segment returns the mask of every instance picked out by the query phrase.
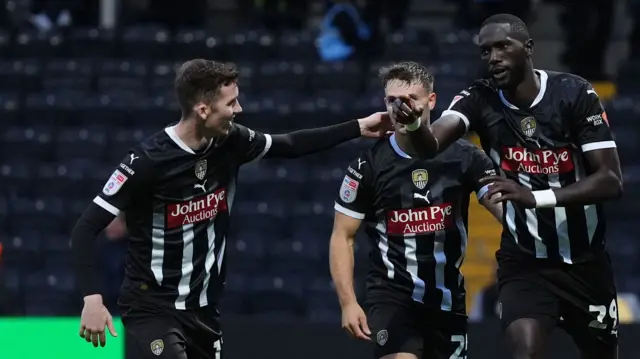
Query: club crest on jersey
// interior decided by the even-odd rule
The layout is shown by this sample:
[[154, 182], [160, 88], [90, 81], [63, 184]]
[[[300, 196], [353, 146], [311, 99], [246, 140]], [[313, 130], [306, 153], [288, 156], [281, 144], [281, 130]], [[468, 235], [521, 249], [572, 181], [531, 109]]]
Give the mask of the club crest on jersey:
[[425, 188], [427, 184], [428, 180], [428, 173], [426, 170], [422, 169], [417, 169], [412, 172], [412, 180], [414, 184], [417, 188], [421, 190]]
[[534, 135], [536, 131], [536, 122], [534, 118], [532, 117], [525, 117], [521, 122], [521, 128], [524, 134], [528, 137], [530, 137]]
[[115, 170], [103, 188], [103, 193], [108, 196], [111, 196], [116, 194], [127, 180], [128, 178], [123, 173], [118, 170]]
[[206, 159], [198, 161], [195, 165], [195, 174], [196, 176], [199, 180], [203, 180], [206, 175], [207, 171], [207, 161]]
[[162, 353], [164, 349], [164, 343], [162, 339], [158, 339], [153, 341], [150, 343], [150, 348], [153, 354], [157, 356], [160, 356]]
[[376, 340], [379, 346], [384, 346], [388, 340], [388, 333], [386, 329], [385, 329], [378, 331], [378, 332], [376, 336]]
[[360, 183], [346, 175], [341, 186], [340, 191], [340, 197], [343, 202], [348, 203], [352, 203], [356, 198], [359, 185]]

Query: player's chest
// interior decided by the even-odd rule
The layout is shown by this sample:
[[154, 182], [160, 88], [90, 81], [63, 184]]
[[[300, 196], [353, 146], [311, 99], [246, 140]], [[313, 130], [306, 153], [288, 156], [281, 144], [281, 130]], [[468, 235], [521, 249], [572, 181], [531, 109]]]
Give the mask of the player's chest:
[[572, 143], [571, 120], [565, 116], [564, 111], [559, 107], [554, 111], [543, 110], [542, 105], [525, 111], [507, 109], [503, 106], [499, 107], [496, 104], [496, 108], [489, 112], [484, 125], [479, 131], [483, 147], [493, 161], [503, 170], [509, 173], [516, 173], [532, 175], [558, 175], [574, 170], [577, 152], [575, 147]]
[[387, 234], [392, 235], [423, 234], [445, 230], [455, 225], [456, 212], [459, 208], [460, 199], [465, 195], [469, 195], [465, 189], [459, 162], [433, 163], [426, 165], [418, 163], [403, 166], [382, 176], [378, 182], [374, 203], [377, 217], [385, 221]]
[[235, 181], [237, 170], [232, 165], [230, 161], [218, 161], [214, 158], [202, 156], [198, 158], [191, 158], [187, 161], [177, 161], [164, 165], [162, 169], [162, 175], [155, 184], [154, 193], [154, 203], [155, 207], [164, 211], [166, 224], [168, 228], [214, 219], [222, 212], [227, 212], [235, 189]]
[[464, 190], [464, 182], [460, 163], [456, 161], [429, 163], [431, 161], [416, 161], [408, 164], [396, 165], [392, 166], [390, 170], [377, 173], [374, 188], [374, 207], [379, 210], [420, 208], [431, 206], [439, 206], [454, 201], [456, 193]]

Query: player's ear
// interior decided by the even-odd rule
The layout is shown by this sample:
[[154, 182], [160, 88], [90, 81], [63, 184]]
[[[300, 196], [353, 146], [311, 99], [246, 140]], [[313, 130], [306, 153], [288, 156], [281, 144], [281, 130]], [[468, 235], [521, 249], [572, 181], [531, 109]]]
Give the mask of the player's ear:
[[432, 112], [436, 105], [436, 99], [437, 97], [435, 92], [433, 92], [429, 94], [428, 103], [429, 110]]
[[207, 119], [211, 112], [211, 108], [203, 102], [200, 102], [195, 105], [193, 109], [197, 116], [202, 119]]
[[527, 56], [531, 57], [533, 53], [533, 49], [534, 45], [533, 39], [528, 39], [525, 43], [525, 50], [527, 54]]

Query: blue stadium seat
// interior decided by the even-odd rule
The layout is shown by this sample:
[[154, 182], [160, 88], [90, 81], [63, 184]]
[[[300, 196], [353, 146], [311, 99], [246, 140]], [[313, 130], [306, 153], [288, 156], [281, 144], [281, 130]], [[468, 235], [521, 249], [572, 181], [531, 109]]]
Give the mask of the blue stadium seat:
[[311, 85], [313, 89], [321, 91], [326, 90], [334, 90], [338, 89], [352, 93], [356, 93], [361, 90], [364, 86], [362, 79], [362, 74], [360, 70], [361, 66], [357, 63], [349, 62], [337, 62], [333, 63], [324, 63], [316, 64], [311, 75]]
[[124, 29], [121, 46], [122, 54], [126, 58], [147, 59], [153, 59], [166, 58], [170, 53], [168, 45], [171, 43], [171, 37], [169, 32], [161, 26], [150, 25], [148, 26], [135, 26]]
[[69, 38], [65, 45], [65, 51], [68, 57], [87, 58], [107, 58], [114, 55], [116, 46], [118, 45], [114, 31], [89, 27], [74, 27], [70, 29]]
[[16, 60], [0, 61], [0, 92], [13, 92], [21, 94], [38, 90], [39, 86], [39, 80], [40, 69], [37, 62], [32, 60], [23, 60], [20, 59]]
[[7, 199], [12, 200], [16, 196], [30, 196], [36, 188], [34, 179], [35, 169], [33, 163], [22, 161], [17, 160], [17, 161], [6, 162], [0, 166], [0, 179], [1, 177], [4, 189], [9, 197]]
[[15, 58], [49, 58], [61, 54], [64, 42], [64, 38], [58, 34], [42, 33], [34, 30], [32, 31], [24, 31], [15, 35], [14, 44], [12, 51], [12, 56]]
[[12, 161], [24, 159], [30, 159], [35, 161], [52, 160], [52, 137], [54, 133], [53, 128], [49, 127], [9, 127], [4, 130], [2, 147], [3, 157], [7, 157]]
[[311, 62], [315, 62], [319, 60], [317, 49], [315, 45], [315, 36], [313, 33], [306, 31], [284, 31], [278, 39], [279, 49], [278, 48], [279, 58], [286, 58], [292, 61]]
[[221, 38], [202, 30], [182, 29], [175, 34], [171, 48], [172, 50], [169, 54], [170, 58], [180, 62], [196, 58], [211, 58], [220, 59], [224, 57], [222, 42]]
[[[0, 123], [3, 127], [9, 125], [15, 125], [19, 123], [20, 118], [21, 104], [19, 96], [15, 93], [10, 93], [0, 93]], [[2, 78], [0, 78], [0, 82], [3, 82]]]
[[268, 92], [274, 90], [274, 84], [278, 84], [278, 88], [293, 92], [305, 91], [307, 83], [307, 76], [308, 70], [304, 63], [298, 62], [281, 61], [269, 62], [262, 64], [258, 67], [259, 75], [254, 78], [253, 87], [256, 91]]
[[56, 158], [60, 161], [64, 161], [78, 159], [92, 159], [98, 161], [103, 161], [105, 157], [106, 146], [107, 142], [107, 127], [97, 127], [85, 128], [70, 128], [59, 131], [56, 140]]

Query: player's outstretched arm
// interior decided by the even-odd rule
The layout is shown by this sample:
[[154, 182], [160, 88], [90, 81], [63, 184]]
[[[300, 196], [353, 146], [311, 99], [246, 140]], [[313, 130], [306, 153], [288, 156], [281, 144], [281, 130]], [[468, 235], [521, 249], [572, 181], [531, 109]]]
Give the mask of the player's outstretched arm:
[[364, 340], [369, 340], [370, 331], [368, 327], [366, 315], [363, 310], [359, 305], [356, 298], [353, 281], [354, 275], [354, 248], [356, 232], [360, 226], [362, 220], [336, 211], [335, 216], [333, 229], [330, 242], [330, 270], [331, 274], [342, 310], [342, 327], [351, 335], [356, 338]]
[[[398, 122], [405, 124], [412, 145], [421, 156], [428, 158], [433, 156], [446, 148], [466, 133], [467, 127], [460, 113], [452, 111], [448, 114], [445, 114], [432, 124], [429, 124], [427, 120], [422, 119], [422, 112], [424, 109], [418, 108], [414, 108], [412, 101], [408, 99], [397, 98], [392, 104], [393, 111]], [[412, 104], [411, 108], [408, 104]]]
[[386, 112], [378, 112], [364, 118], [330, 126], [296, 131], [285, 134], [271, 135], [272, 140], [271, 147], [265, 155], [265, 158], [295, 158], [328, 149], [353, 139], [363, 136], [376, 138], [385, 136], [392, 129], [390, 121]]

